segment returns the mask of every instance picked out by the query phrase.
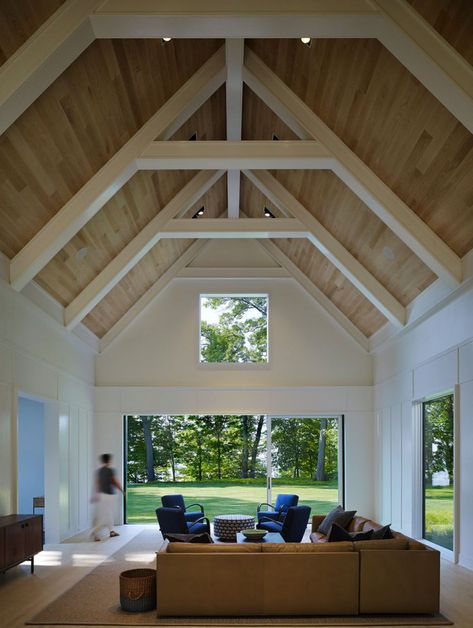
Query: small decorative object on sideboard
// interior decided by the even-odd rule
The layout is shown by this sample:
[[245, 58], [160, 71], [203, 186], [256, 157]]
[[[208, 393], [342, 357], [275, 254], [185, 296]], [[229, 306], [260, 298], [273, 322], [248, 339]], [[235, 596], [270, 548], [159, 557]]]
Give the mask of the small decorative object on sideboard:
[[43, 547], [43, 528], [41, 515], [9, 515], [0, 517], [0, 573], [5, 573], [6, 570], [19, 564], [27, 560], [31, 560], [31, 573], [34, 573], [34, 555], [42, 551]]

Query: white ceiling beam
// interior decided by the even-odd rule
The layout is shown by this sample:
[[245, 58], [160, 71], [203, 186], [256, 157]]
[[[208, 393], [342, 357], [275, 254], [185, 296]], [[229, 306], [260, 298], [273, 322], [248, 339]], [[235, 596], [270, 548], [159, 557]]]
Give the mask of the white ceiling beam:
[[363, 38], [375, 37], [379, 14], [367, 0], [294, 0], [289, 4], [283, 0], [274, 0], [262, 3], [251, 0], [198, 0], [159, 0], [107, 0], [91, 18], [95, 36], [99, 38], [152, 38], [159, 37], [188, 38], [299, 38], [302, 34], [314, 37]]
[[183, 116], [190, 116], [225, 81], [224, 52], [222, 47], [189, 79], [81, 189], [63, 207], [12, 260], [10, 266], [10, 283], [16, 289], [20, 291], [103, 206], [136, 172], [136, 159], [155, 137], [167, 137], [178, 121], [182, 124]]
[[260, 240], [260, 245], [270, 254], [272, 258], [290, 273], [290, 274], [317, 303], [328, 315], [331, 320], [335, 320], [344, 332], [352, 339], [366, 352], [368, 352], [369, 342], [367, 338], [341, 310], [304, 274], [277, 245], [269, 240]]
[[175, 196], [120, 252], [82, 291], [65, 309], [64, 316], [65, 326], [69, 329], [74, 328], [151, 249], [155, 246], [162, 236], [162, 229], [174, 216], [181, 215], [193, 206], [223, 175], [224, 170], [215, 172], [205, 171], [200, 172], [187, 184]]
[[179, 239], [183, 238], [230, 239], [275, 238], [279, 237], [290, 238], [308, 238], [308, 230], [299, 220], [292, 218], [279, 218], [275, 219], [267, 218], [254, 219], [242, 218], [235, 220], [223, 219], [179, 219], [169, 220], [160, 232], [160, 238], [172, 238]]
[[257, 188], [272, 202], [277, 206], [285, 209], [303, 224], [307, 228], [309, 241], [326, 256], [359, 291], [385, 316], [392, 322], [398, 325], [404, 325], [406, 318], [406, 309], [336, 238], [280, 183], [268, 171], [248, 172], [243, 172]]
[[177, 277], [181, 278], [230, 279], [286, 279], [292, 275], [284, 268], [280, 267], [190, 267], [188, 266], [179, 272]]
[[72, 62], [93, 42], [95, 38], [89, 18], [92, 11], [100, 4], [102, 0], [68, 0], [0, 67], [0, 134], [4, 132]]
[[208, 245], [208, 241], [202, 240], [198, 240], [191, 245], [171, 266], [134, 304], [112, 327], [100, 340], [100, 351], [102, 352], [127, 328], [164, 289], [181, 270], [195, 259], [203, 250]]
[[[242, 124], [243, 84], [242, 72], [244, 57], [244, 39], [241, 38], [237, 39], [227, 39], [225, 43], [227, 76], [226, 79], [226, 116], [227, 132], [226, 139], [232, 141], [237, 140], [241, 140]], [[229, 170], [227, 176], [227, 186], [228, 218], [239, 218], [240, 190], [240, 170]]]
[[374, 5], [384, 18], [379, 27], [378, 39], [455, 117], [473, 134], [473, 68], [426, 20], [405, 0], [374, 0]]
[[[306, 132], [309, 136], [320, 141], [334, 157], [331, 168], [388, 227], [436, 274], [451, 285], [456, 286], [461, 282], [462, 274], [461, 260], [431, 228], [425, 223], [360, 159], [356, 155], [312, 110], [251, 51], [247, 49], [245, 61], [247, 72], [252, 74], [252, 88], [261, 98], [269, 91], [279, 102]], [[265, 87], [261, 91], [259, 85]]]
[[136, 162], [139, 170], [211, 169], [220, 169], [233, 170], [242, 169], [327, 169], [333, 167], [333, 158], [330, 152], [318, 142], [314, 141], [289, 140], [285, 141], [219, 141], [174, 141], [170, 142], [154, 141], [141, 153]]

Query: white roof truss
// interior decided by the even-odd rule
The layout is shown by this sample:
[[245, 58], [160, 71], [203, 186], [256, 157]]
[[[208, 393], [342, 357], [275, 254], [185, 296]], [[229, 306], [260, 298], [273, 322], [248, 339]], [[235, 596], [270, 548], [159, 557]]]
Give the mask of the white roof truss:
[[166, 139], [223, 84], [225, 78], [224, 51], [222, 47], [167, 101], [104, 166], [100, 169], [11, 261], [10, 270], [10, 282], [15, 289], [21, 290], [54, 256], [104, 205], [133, 175], [137, 171], [136, 160], [149, 143], [157, 137]]
[[309, 241], [326, 256], [372, 304], [392, 322], [398, 325], [404, 325], [406, 316], [405, 308], [333, 235], [280, 183], [268, 171], [245, 171], [245, 174], [256, 187], [273, 203], [291, 214], [301, 222], [307, 228]]
[[212, 186], [223, 175], [225, 171], [201, 171], [186, 185], [173, 198], [120, 252], [82, 291], [65, 309], [65, 325], [70, 329], [75, 327], [106, 295], [159, 241], [162, 229], [171, 218], [184, 213], [194, 205]]
[[[227, 73], [226, 78], [226, 112], [227, 134], [226, 139], [230, 141], [241, 140], [242, 124], [243, 86], [243, 81], [242, 74], [244, 55], [244, 38], [237, 39], [227, 39], [225, 44]], [[228, 218], [238, 218], [239, 214], [240, 192], [240, 171], [237, 169], [228, 169], [227, 178]]]
[[208, 245], [208, 241], [204, 240], [196, 240], [171, 266], [138, 300], [112, 327], [100, 340], [100, 351], [104, 351], [122, 331], [128, 327], [164, 289], [179, 272], [189, 264], [203, 251], [204, 247]]
[[[320, 141], [330, 152], [336, 161], [332, 169], [389, 228], [435, 273], [454, 287], [461, 283], [462, 271], [461, 260], [435, 232], [427, 226], [362, 160], [358, 158], [330, 128], [251, 51], [246, 50], [244, 79], [256, 93], [261, 98], [270, 106], [275, 100], [279, 101], [279, 110], [283, 107], [297, 122], [309, 136]], [[267, 99], [268, 92], [272, 94], [272, 100]]]

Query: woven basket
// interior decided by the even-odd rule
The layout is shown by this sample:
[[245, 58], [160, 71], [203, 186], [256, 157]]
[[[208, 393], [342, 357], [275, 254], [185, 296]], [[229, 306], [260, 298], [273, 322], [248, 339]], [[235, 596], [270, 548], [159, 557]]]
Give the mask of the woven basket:
[[120, 604], [122, 609], [126, 611], [136, 612], [140, 612], [152, 610], [156, 607], [156, 571], [152, 569], [134, 569], [125, 571], [120, 574]]

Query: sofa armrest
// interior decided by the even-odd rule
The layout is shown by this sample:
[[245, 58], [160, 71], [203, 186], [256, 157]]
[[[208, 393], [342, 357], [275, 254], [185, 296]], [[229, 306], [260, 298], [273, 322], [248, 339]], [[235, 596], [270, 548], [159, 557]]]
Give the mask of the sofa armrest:
[[311, 532], [316, 532], [321, 523], [325, 517], [325, 515], [313, 515], [312, 520], [312, 527]]
[[360, 613], [435, 613], [439, 611], [440, 577], [440, 553], [435, 550], [410, 550], [359, 550], [360, 562]]

